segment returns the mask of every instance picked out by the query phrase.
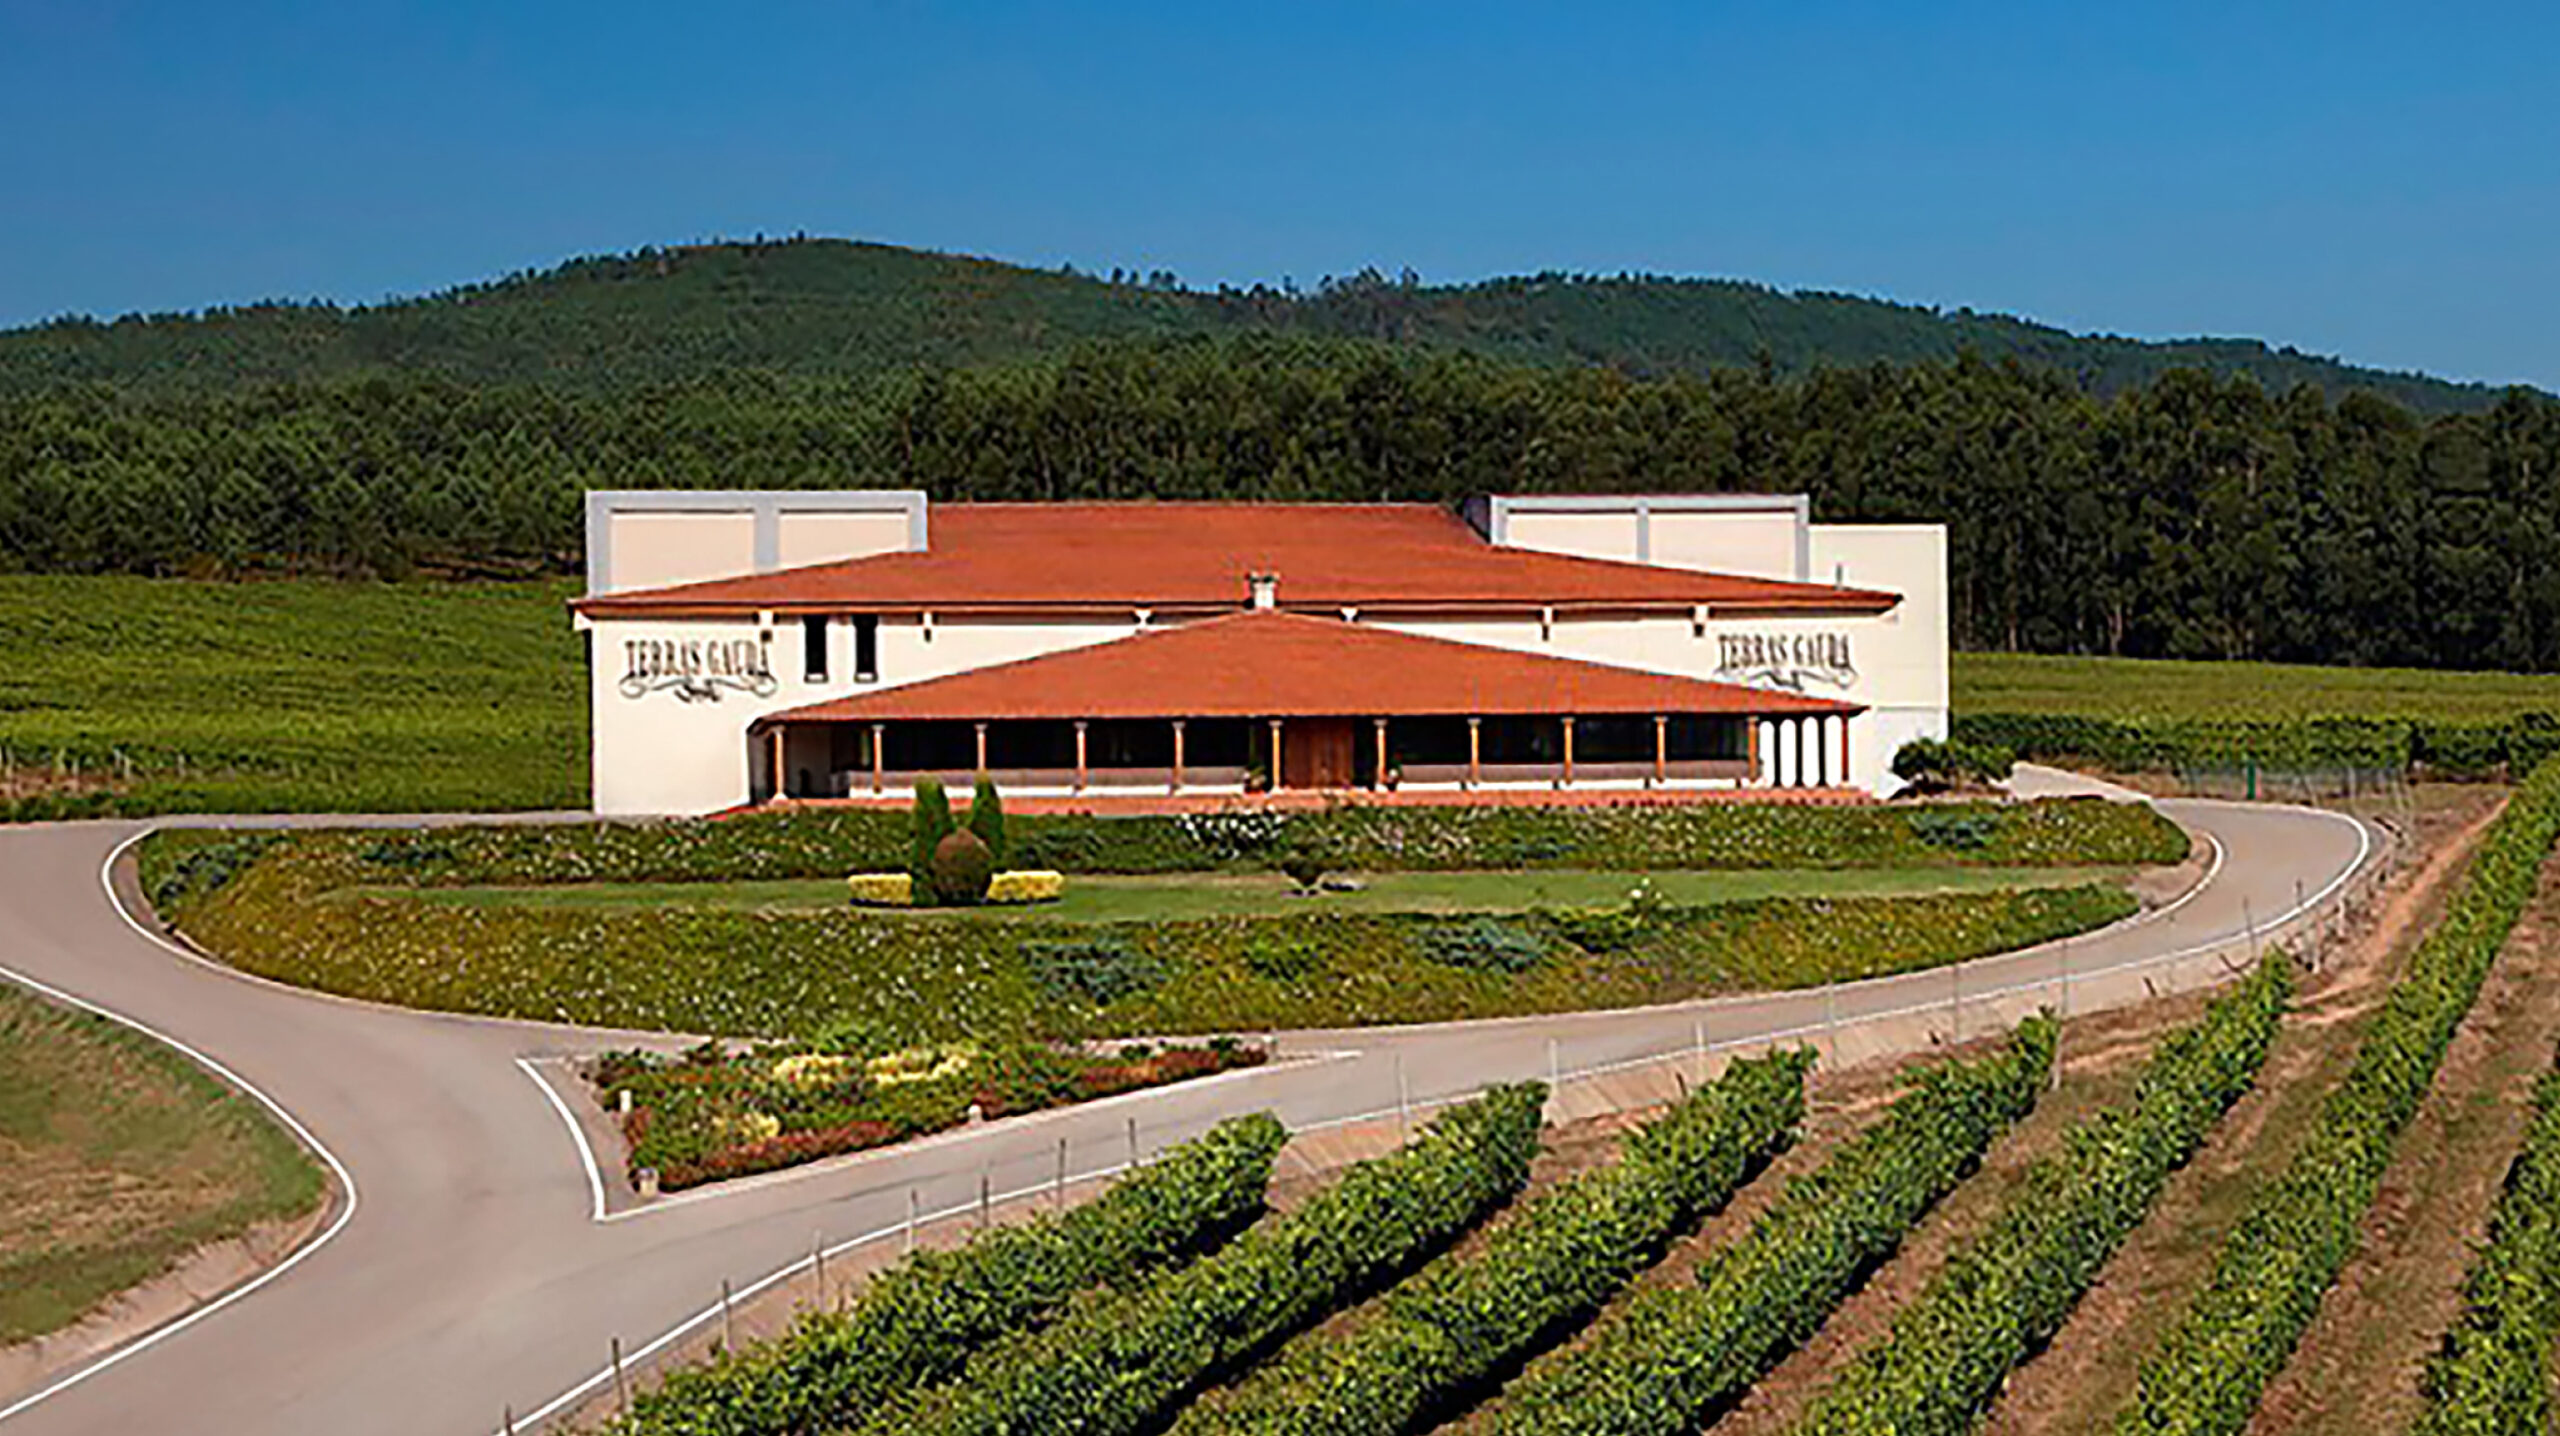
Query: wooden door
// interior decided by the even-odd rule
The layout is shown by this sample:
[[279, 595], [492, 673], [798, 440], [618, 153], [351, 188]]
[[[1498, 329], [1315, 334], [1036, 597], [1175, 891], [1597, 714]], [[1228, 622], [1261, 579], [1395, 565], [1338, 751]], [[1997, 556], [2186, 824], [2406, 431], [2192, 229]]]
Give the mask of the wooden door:
[[1348, 718], [1304, 718], [1287, 720], [1283, 731], [1281, 786], [1293, 789], [1344, 789], [1355, 783], [1357, 748], [1354, 721]]

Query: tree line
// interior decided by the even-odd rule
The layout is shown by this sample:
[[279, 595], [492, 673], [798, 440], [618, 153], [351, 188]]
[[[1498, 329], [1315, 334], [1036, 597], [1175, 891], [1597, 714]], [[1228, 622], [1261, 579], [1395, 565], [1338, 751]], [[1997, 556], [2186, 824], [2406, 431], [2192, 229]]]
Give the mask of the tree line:
[[1952, 534], [1952, 623], [1961, 646], [2029, 651], [2560, 670], [2560, 400], [2517, 389], [2480, 412], [2424, 417], [2369, 394], [2341, 398], [2182, 369], [2103, 398], [2048, 370], [1975, 359], [1778, 373], [1767, 365], [1651, 379], [1601, 367], [1535, 367], [1393, 345], [1257, 336], [1089, 344], [1057, 359], [976, 368], [924, 367], [864, 380], [733, 372], [609, 393], [386, 376], [195, 395], [136, 395], [89, 385], [0, 397], [0, 565], [34, 571], [234, 576], [286, 571], [400, 578], [421, 574], [530, 575], [574, 570], [587, 488], [917, 486], [941, 500], [1171, 498], [1452, 502], [1477, 492], [1806, 491], [1826, 521], [1944, 521]]

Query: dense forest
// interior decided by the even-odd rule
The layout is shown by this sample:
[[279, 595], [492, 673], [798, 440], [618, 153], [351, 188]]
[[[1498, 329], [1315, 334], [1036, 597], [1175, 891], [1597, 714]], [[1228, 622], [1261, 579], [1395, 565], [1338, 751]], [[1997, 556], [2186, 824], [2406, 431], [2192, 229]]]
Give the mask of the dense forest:
[[2251, 377], [2273, 392], [2311, 383], [2333, 398], [2363, 389], [2427, 414], [2484, 408], [2498, 397], [2491, 388], [2356, 367], [2247, 340], [2142, 341], [2076, 334], [2010, 317], [1718, 280], [1550, 274], [1448, 286], [1373, 271], [1312, 284], [1190, 290], [1171, 273], [1115, 270], [1101, 277], [841, 240], [793, 240], [640, 250], [368, 307], [268, 304], [101, 322], [76, 318], [0, 335], [0, 392], [25, 392], [83, 380], [163, 394], [228, 392], [244, 382], [316, 383], [378, 373], [610, 393], [734, 368], [823, 380], [873, 378], [914, 365], [965, 366], [1054, 358], [1093, 341], [1250, 334], [1385, 341], [1537, 365], [1599, 365], [1646, 378], [1765, 363], [1784, 375], [1879, 362], [1952, 361], [1965, 352], [2048, 367], [2101, 396], [2146, 384], [2178, 366]]
[[1142, 337], [1082, 345], [1061, 356], [970, 368], [927, 364], [855, 379], [711, 369], [707, 378], [602, 389], [394, 374], [198, 391], [74, 384], [0, 396], [0, 565], [48, 571], [233, 574], [288, 570], [380, 575], [559, 572], [575, 565], [580, 494], [589, 487], [914, 485], [945, 499], [1185, 497], [1448, 501], [1476, 491], [1805, 490], [1824, 519], [1942, 520], [1952, 528], [1956, 638], [1972, 648], [2481, 668], [2560, 670], [2560, 401], [2519, 389], [2473, 411], [2425, 416], [2380, 397], [2175, 369], [2105, 395], [2053, 368], [1976, 357], [1783, 371], [1774, 362], [1647, 378], [1602, 365], [1522, 365], [1429, 347], [1252, 333], [1222, 339]]

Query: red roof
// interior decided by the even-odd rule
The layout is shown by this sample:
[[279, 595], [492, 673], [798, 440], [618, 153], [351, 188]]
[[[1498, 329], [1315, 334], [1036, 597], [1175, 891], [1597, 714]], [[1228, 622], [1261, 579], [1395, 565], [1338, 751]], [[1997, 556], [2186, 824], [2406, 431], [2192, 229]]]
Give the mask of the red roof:
[[1862, 710], [1842, 702], [1422, 636], [1339, 619], [1250, 610], [1147, 631], [1121, 639], [787, 710], [766, 720], [872, 720], [1580, 714], [1846, 714]]
[[1431, 504], [1139, 503], [937, 504], [930, 513], [930, 548], [581, 600], [573, 606], [589, 614], [738, 610], [1161, 608], [1232, 608], [1246, 603], [1248, 574], [1277, 573], [1279, 604], [1296, 610], [1359, 607], [1731, 607], [1881, 612], [1900, 601], [1891, 593], [1577, 557], [1491, 545], [1456, 514]]

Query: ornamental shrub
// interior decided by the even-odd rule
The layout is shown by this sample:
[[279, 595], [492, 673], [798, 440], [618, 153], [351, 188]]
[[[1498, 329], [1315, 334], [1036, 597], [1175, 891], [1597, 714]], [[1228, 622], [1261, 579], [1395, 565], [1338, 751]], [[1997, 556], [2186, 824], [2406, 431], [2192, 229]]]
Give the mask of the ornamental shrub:
[[1038, 987], [1055, 998], [1101, 1007], [1160, 985], [1168, 974], [1161, 962], [1117, 937], [1104, 937], [1026, 941], [1020, 945], [1020, 954]]
[[973, 794], [967, 827], [985, 846], [995, 867], [1001, 868], [1009, 857], [1005, 816], [997, 786], [991, 778], [982, 774], [977, 780]]
[[1941, 791], [1969, 784], [1994, 785], [2006, 781], [2014, 772], [2015, 756], [2009, 748], [1997, 744], [1972, 742], [1962, 738], [1938, 739], [1920, 736], [1905, 743], [1891, 762], [1893, 774], [1920, 791]]
[[986, 899], [990, 904], [1007, 905], [1035, 904], [1059, 901], [1063, 897], [1066, 885], [1063, 875], [1052, 871], [1030, 870], [1015, 870], [997, 872], [991, 880]]
[[1145, 1286], [1090, 1304], [1028, 1339], [1002, 1346], [971, 1366], [966, 1383], [881, 1407], [860, 1430], [870, 1436], [965, 1436], [1072, 1431], [1091, 1436], [1131, 1436], [1160, 1429], [1190, 1397], [1344, 1306], [1393, 1281], [1451, 1244], [1521, 1189], [1537, 1146], [1546, 1089], [1535, 1083], [1498, 1087], [1439, 1116], [1402, 1150], [1355, 1166], [1293, 1210], [1250, 1229], [1219, 1252]]
[[1952, 1257], [1921, 1294], [1896, 1315], [1889, 1338], [1864, 1352], [1817, 1400], [1796, 1429], [1804, 1436], [1965, 1436], [2014, 1371], [2058, 1331], [2116, 1249], [2148, 1211], [2173, 1171], [2188, 1161], [2228, 1108], [2255, 1084], [2292, 990], [2289, 954], [2271, 952], [2239, 987], [2217, 999], [2203, 1020], [2160, 1041], [2137, 1079], [2132, 1101], [2084, 1120], [2067, 1135], [2063, 1152], [2036, 1164], [1982, 1234]]
[[870, 906], [911, 906], [914, 901], [914, 883], [910, 874], [903, 872], [890, 873], [858, 873], [850, 875], [847, 880], [851, 901], [857, 905]]
[[1231, 1389], [1193, 1408], [1175, 1428], [1176, 1436], [1209, 1436], [1213, 1433], [1359, 1436], [1422, 1430], [1467, 1405], [1491, 1383], [1590, 1318], [1620, 1288], [1791, 1142], [1803, 1107], [1803, 1082], [1813, 1056], [1801, 1051], [1737, 1064], [1622, 1142], [1619, 1161], [1570, 1180], [1503, 1219], [1474, 1251], [1442, 1257], [1387, 1294], [1358, 1324], [1311, 1332]]
[[1231, 1120], [1133, 1171], [1101, 1197], [1063, 1213], [994, 1228], [949, 1254], [922, 1250], [874, 1280], [845, 1311], [805, 1315], [786, 1336], [698, 1366], [676, 1370], [656, 1390], [635, 1395], [631, 1415], [606, 1425], [611, 1436], [791, 1436], [854, 1421], [891, 1397], [950, 1378], [972, 1353], [1006, 1336], [1050, 1322], [1081, 1290], [1126, 1283], [1218, 1248], [1260, 1216], [1271, 1169], [1288, 1134], [1272, 1116], [1259, 1114]]
[[909, 857], [907, 867], [919, 894], [933, 892], [933, 862], [942, 840], [955, 830], [947, 795], [939, 779], [927, 776], [916, 782], [911, 818]]
[[2265, 1385], [2287, 1360], [2358, 1241], [2360, 1228], [2402, 1132], [2424, 1098], [2445, 1052], [2532, 892], [2560, 831], [2560, 760], [2546, 760], [2509, 801], [2471, 861], [2443, 916], [2418, 946], [2360, 1041], [2352, 1066], [2324, 1101], [2317, 1123], [2277, 1178], [2265, 1185], [2228, 1235], [2208, 1281], [2142, 1368], [2136, 1397], [2114, 1426], [2124, 1436], [2193, 1436], [2240, 1431], [2252, 1419]]
[[1824, 1323], [1833, 1309], [1897, 1248], [1906, 1232], [1977, 1167], [1994, 1138], [2034, 1108], [2050, 1070], [2056, 1035], [2054, 1022], [2040, 1016], [2021, 1025], [2002, 1054], [1927, 1070], [1878, 1122], [1845, 1145], [1820, 1168], [1794, 1182], [1743, 1238], [1709, 1256], [1693, 1285], [1649, 1288], [1600, 1321], [1589, 1342], [1528, 1368], [1484, 1414], [1488, 1433], [1565, 1433], [1580, 1436], [1672, 1436], [1701, 1429]]
[[1547, 956], [1545, 945], [1537, 937], [1514, 922], [1487, 915], [1431, 922], [1420, 930], [1425, 957], [1445, 965], [1482, 972], [1517, 974], [1534, 967]]
[[994, 873], [993, 858], [986, 844], [968, 829], [958, 829], [943, 836], [932, 857], [934, 901], [945, 906], [977, 906], [985, 901]]

